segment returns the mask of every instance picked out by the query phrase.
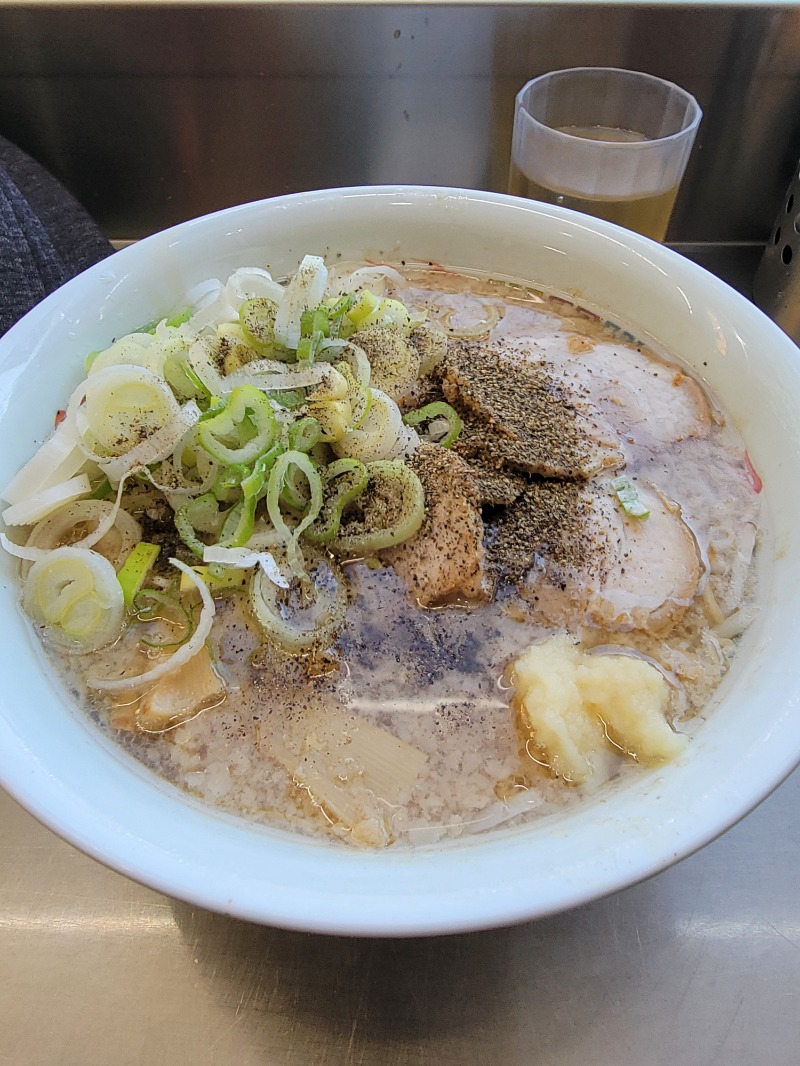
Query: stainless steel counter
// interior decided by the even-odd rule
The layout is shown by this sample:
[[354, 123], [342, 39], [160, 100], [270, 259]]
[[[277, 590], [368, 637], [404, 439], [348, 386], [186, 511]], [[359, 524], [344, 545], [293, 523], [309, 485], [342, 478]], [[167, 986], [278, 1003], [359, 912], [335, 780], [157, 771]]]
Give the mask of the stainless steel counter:
[[329, 938], [261, 928], [191, 908], [127, 881], [63, 844], [6, 797], [0, 798], [0, 1060], [9, 1066], [213, 1066], [428, 1066], [529, 1066], [534, 1063], [550, 1066], [749, 1066], [758, 1062], [787, 1066], [798, 1061], [800, 962], [800, 850], [797, 839], [800, 775], [795, 774], [770, 800], [718, 842], [651, 881], [565, 915], [498, 931], [426, 940], [384, 941]]
[[[350, 1066], [490, 1066], [574, 1066], [746, 1066], [761, 1062], [784, 1066], [798, 1062], [800, 963], [800, 852], [797, 828], [800, 774], [795, 774], [754, 813], [707, 849], [648, 882], [561, 916], [491, 932], [425, 940], [387, 941], [319, 937], [253, 926], [178, 903], [112, 873], [63, 843], [0, 792], [0, 1065], [5, 1066], [213, 1066]], [[759, 249], [729, 250], [683, 249], [745, 288]]]

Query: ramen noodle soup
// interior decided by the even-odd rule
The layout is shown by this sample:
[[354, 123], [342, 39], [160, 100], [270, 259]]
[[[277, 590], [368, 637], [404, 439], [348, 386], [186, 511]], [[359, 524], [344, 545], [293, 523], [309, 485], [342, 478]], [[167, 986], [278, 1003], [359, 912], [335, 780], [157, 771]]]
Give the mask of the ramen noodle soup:
[[702, 384], [672, 357], [648, 348], [624, 329], [561, 295], [429, 265], [335, 266], [308, 255], [292, 277], [279, 283], [254, 266], [196, 287], [179, 310], [91, 355], [53, 434], [5, 489], [3, 546], [20, 559], [22, 605], [62, 677], [100, 727], [152, 771], [217, 808], [280, 828], [366, 847], [421, 845], [546, 815], [691, 753], [691, 739], [754, 614], [760, 483], [739, 436]]

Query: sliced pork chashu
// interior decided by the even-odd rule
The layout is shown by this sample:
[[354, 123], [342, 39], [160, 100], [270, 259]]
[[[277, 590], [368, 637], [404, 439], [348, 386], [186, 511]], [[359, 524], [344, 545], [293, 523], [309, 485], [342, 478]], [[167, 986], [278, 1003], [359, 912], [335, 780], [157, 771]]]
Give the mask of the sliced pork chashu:
[[475, 480], [467, 464], [455, 453], [436, 444], [423, 444], [408, 461], [419, 477], [426, 497], [426, 515], [420, 530], [407, 542], [382, 552], [381, 558], [395, 569], [414, 597], [423, 607], [456, 600], [478, 600], [487, 598], [490, 588], [485, 569], [484, 531], [480, 508], [480, 499]]
[[572, 381], [579, 379], [586, 385], [593, 399], [622, 436], [644, 444], [668, 444], [692, 437], [706, 436], [711, 426], [714, 416], [707, 398], [698, 383], [675, 366], [626, 347], [599, 343], [593, 350], [564, 361], [561, 365]]
[[622, 459], [618, 436], [602, 416], [585, 402], [586, 388], [555, 377], [547, 366], [523, 358], [507, 357], [497, 346], [462, 341], [449, 344], [446, 357], [436, 370], [444, 396], [462, 414], [465, 429], [455, 447], [459, 453], [486, 466], [498, 468], [508, 467], [522, 472], [550, 477], [587, 478], [600, 471], [619, 465]]
[[574, 625], [583, 620], [613, 630], [641, 629], [653, 632], [666, 631], [679, 621], [695, 595], [702, 572], [700, 552], [694, 534], [682, 518], [679, 507], [653, 487], [637, 481], [640, 498], [651, 511], [647, 519], [630, 518], [622, 511], [607, 478], [587, 483], [536, 481], [501, 521], [490, 545], [490, 559], [497, 569], [524, 580], [526, 593], [545, 621], [553, 625]]
[[630, 345], [604, 340], [562, 328], [555, 328], [545, 334], [529, 311], [512, 307], [495, 330], [496, 342], [510, 353], [527, 358], [536, 365], [548, 366], [556, 379], [595, 403], [619, 436], [644, 444], [658, 445], [706, 435], [716, 417], [701, 386], [678, 367]]
[[680, 507], [652, 486], [639, 485], [640, 497], [650, 511], [648, 519], [629, 518], [618, 507], [616, 514], [620, 532], [616, 558], [591, 608], [596, 623], [614, 629], [631, 627], [657, 631], [671, 628], [683, 615], [693, 599], [703, 572], [703, 565], [697, 540], [681, 515]]

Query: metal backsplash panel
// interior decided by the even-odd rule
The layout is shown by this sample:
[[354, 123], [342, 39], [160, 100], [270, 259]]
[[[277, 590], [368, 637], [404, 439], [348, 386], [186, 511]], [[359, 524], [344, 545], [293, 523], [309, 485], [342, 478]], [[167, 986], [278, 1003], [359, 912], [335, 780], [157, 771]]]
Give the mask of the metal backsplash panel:
[[765, 241], [791, 170], [800, 153], [800, 9], [760, 9], [621, 7], [249, 5], [213, 7], [0, 6], [0, 131], [47, 166], [72, 190], [113, 238], [134, 238], [206, 211], [265, 196], [316, 187], [403, 181], [505, 189], [514, 95], [526, 80], [546, 70], [575, 65], [608, 65], [639, 69], [676, 81], [695, 95], [706, 113], [668, 236], [681, 241]]

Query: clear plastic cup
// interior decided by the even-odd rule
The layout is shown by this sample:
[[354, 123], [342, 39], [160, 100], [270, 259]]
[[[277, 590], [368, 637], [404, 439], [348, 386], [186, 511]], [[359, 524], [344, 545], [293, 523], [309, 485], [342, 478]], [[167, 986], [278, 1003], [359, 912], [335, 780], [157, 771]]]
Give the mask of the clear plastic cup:
[[632, 229], [659, 241], [663, 239], [703, 112], [694, 97], [677, 85], [643, 73], [612, 68], [581, 67], [551, 72], [528, 82], [516, 97], [509, 191], [514, 194], [572, 208]]

